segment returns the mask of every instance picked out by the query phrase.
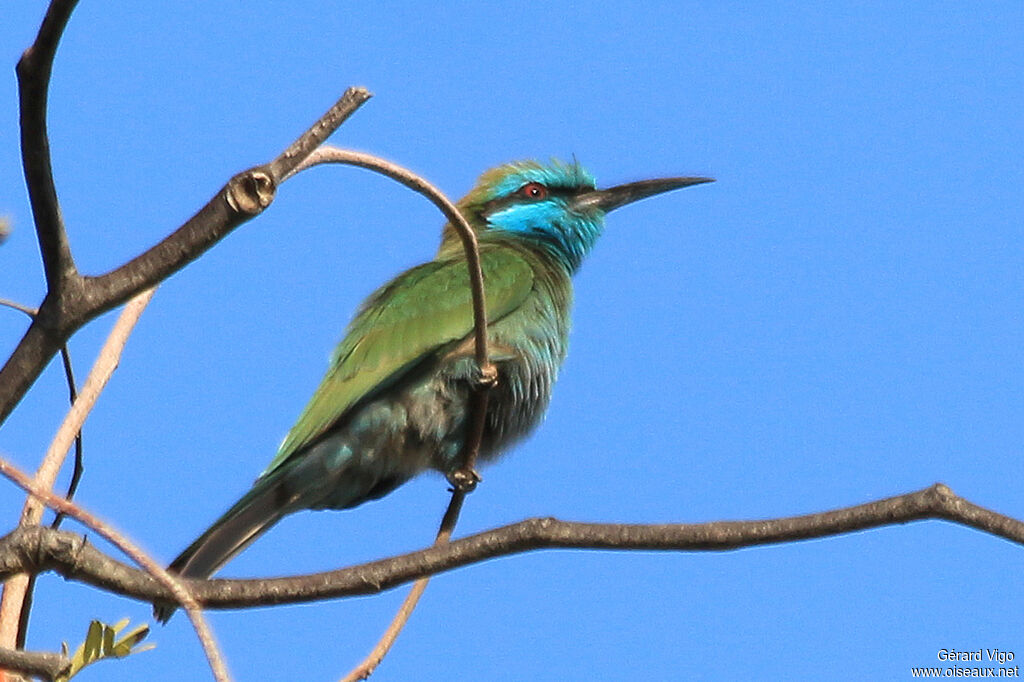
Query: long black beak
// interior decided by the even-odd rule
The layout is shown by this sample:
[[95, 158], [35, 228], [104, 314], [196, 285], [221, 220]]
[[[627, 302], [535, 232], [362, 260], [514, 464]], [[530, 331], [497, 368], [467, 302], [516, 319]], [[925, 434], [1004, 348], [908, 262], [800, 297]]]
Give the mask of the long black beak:
[[695, 185], [713, 182], [713, 178], [701, 177], [676, 177], [645, 180], [619, 185], [604, 189], [588, 191], [573, 198], [571, 206], [574, 210], [582, 212], [597, 210], [608, 212], [627, 204], [658, 194], [677, 189]]

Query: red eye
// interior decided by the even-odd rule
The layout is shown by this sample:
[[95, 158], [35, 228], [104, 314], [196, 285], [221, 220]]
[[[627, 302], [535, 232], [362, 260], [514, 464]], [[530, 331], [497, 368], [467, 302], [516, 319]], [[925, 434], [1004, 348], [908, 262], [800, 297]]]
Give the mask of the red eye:
[[519, 189], [518, 194], [522, 197], [531, 200], [542, 200], [548, 197], [548, 188], [537, 182], [530, 182]]

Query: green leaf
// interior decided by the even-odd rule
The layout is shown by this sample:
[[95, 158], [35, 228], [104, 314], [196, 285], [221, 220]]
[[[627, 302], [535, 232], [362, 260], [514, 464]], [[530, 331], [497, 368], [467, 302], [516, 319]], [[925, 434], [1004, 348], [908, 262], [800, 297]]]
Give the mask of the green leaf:
[[[117, 635], [129, 625], [129, 619], [125, 618], [111, 626], [96, 620], [90, 622], [85, 641], [76, 649], [67, 672], [56, 678], [56, 682], [66, 682], [88, 665], [104, 658], [122, 658], [129, 655], [152, 649], [155, 645], [136, 646], [149, 634], [150, 626], [144, 623], [131, 629], [119, 639], [115, 639]], [[68, 644], [62, 643], [62, 652], [67, 656]]]
[[107, 655], [113, 649], [115, 632], [112, 628], [104, 624], [102, 625], [103, 637], [101, 656]]
[[84, 646], [84, 656], [86, 664], [91, 662], [100, 657], [102, 650], [104, 626], [100, 621], [94, 620], [90, 624]]
[[[143, 640], [149, 633], [150, 629], [148, 624], [143, 624], [131, 630], [113, 645], [110, 651], [111, 655], [117, 657], [123, 657], [132, 653], [137, 644]], [[138, 653], [142, 649], [135, 649], [134, 653]], [[147, 645], [147, 649], [153, 647]]]

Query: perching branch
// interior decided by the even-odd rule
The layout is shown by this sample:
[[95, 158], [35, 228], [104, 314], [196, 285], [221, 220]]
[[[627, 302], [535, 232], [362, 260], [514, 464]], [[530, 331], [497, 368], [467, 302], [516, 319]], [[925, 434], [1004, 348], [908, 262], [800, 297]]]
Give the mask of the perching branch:
[[[0, 475], [4, 476], [49, 507], [76, 519], [110, 542], [142, 568], [144, 572], [133, 569], [138, 573], [142, 573], [161, 587], [170, 598], [183, 606], [196, 632], [215, 678], [219, 682], [230, 682], [230, 677], [211, 630], [204, 617], [200, 606], [180, 579], [170, 574], [138, 547], [135, 543], [93, 514], [37, 485], [25, 474], [0, 457]], [[16, 531], [44, 530], [38, 526], [20, 526]], [[45, 532], [65, 534], [65, 532], [46, 528]], [[0, 579], [6, 580], [10, 575], [5, 573]]]
[[[375, 171], [395, 180], [422, 195], [434, 203], [459, 234], [467, 260], [473, 306], [475, 359], [481, 374], [480, 385], [489, 388], [496, 379], [496, 371], [489, 361], [487, 343], [487, 324], [486, 303], [483, 276], [476, 234], [451, 200], [427, 180], [407, 169], [370, 154], [325, 145], [311, 152], [305, 160], [296, 166], [289, 176], [318, 165], [332, 163], [351, 165]], [[475, 461], [477, 451], [469, 452], [469, 469]]]
[[[813, 514], [769, 520], [712, 522], [692, 524], [617, 524], [571, 522], [548, 518], [534, 518], [462, 538], [440, 546], [338, 570], [302, 576], [267, 579], [233, 580], [221, 579], [184, 581], [198, 602], [207, 608], [232, 608], [301, 602], [378, 593], [409, 581], [491, 559], [534, 550], [559, 548], [682, 551], [722, 551], [831, 536], [925, 519], [941, 519], [970, 527], [1024, 545], [1024, 523], [977, 505], [958, 496], [941, 483], [919, 491], [864, 504]], [[80, 535], [38, 527], [17, 530], [0, 539], [0, 580], [17, 571], [55, 571], [65, 577], [146, 602], [169, 598], [168, 592], [147, 574], [112, 559], [90, 545]]]
[[[497, 382], [497, 369], [489, 362], [485, 287], [477, 238], [471, 226], [454, 204], [444, 194], [425, 179], [406, 169], [372, 155], [323, 145], [311, 152], [289, 174], [296, 173], [323, 163], [339, 163], [357, 166], [382, 173], [426, 197], [439, 208], [460, 236], [466, 258], [473, 306], [475, 357], [479, 373], [470, 399], [471, 427], [461, 453], [461, 466], [448, 475], [453, 485], [452, 496], [435, 539], [434, 547], [445, 545], [453, 534], [466, 494], [474, 489], [480, 479], [474, 468], [483, 439], [490, 388]], [[419, 579], [403, 602], [388, 628], [369, 655], [344, 678], [343, 682], [366, 679], [381, 662], [406, 624], [428, 584], [429, 575]]]

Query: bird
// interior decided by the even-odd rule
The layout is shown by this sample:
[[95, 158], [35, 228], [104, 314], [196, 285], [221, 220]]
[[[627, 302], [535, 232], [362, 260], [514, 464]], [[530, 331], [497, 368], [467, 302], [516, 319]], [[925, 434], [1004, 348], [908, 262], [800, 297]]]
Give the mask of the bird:
[[[447, 223], [435, 258], [405, 271], [372, 293], [360, 306], [330, 360], [328, 371], [272, 460], [248, 492], [172, 562], [167, 570], [185, 578], [208, 578], [287, 514], [306, 509], [348, 509], [384, 496], [421, 472], [434, 469], [448, 476], [459, 470], [470, 421], [472, 383], [479, 370], [474, 357], [473, 314], [467, 259], [456, 229]], [[481, 464], [492, 460], [537, 427], [547, 409], [556, 377], [566, 356], [573, 291], [571, 280], [602, 233], [606, 214], [622, 206], [663, 192], [713, 181], [705, 177], [673, 177], [644, 180], [597, 190], [593, 176], [575, 161], [567, 163], [553, 159], [545, 164], [534, 161], [509, 162], [484, 172], [470, 192], [455, 205], [476, 233], [485, 289], [489, 359], [498, 375], [490, 390], [479, 454]], [[176, 606], [157, 602], [154, 614], [165, 623]]]

